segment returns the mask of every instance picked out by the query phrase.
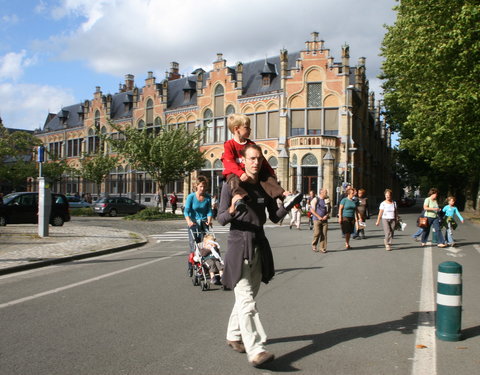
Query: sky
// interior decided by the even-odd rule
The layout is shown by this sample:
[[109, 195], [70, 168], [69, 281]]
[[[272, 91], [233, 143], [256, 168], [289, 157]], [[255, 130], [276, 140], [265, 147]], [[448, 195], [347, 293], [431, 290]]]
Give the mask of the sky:
[[317, 31], [336, 62], [341, 60], [341, 46], [347, 43], [350, 47], [351, 65], [356, 65], [359, 57], [366, 57], [366, 75], [378, 100], [381, 96], [381, 81], [377, 78], [381, 70], [380, 47], [386, 30], [385, 26], [395, 23], [394, 0], [296, 0], [103, 0], [0, 0], [0, 116], [5, 127], [34, 130], [43, 126], [48, 113], [57, 113], [62, 107], [92, 99], [96, 86], [100, 86], [103, 93], [116, 93], [126, 74], [134, 74], [137, 87], [142, 87], [148, 71], [152, 71], [160, 83], [173, 60], [180, 64], [180, 73], [188, 75], [199, 66], [208, 71], [220, 52], [230, 67], [239, 61], [246, 62], [278, 55], [282, 47], [291, 52], [300, 51], [311, 37], [311, 32]]

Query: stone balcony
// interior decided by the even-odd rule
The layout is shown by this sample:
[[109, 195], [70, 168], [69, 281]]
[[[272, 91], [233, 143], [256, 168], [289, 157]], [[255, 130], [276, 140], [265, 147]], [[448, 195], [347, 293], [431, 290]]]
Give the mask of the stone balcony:
[[315, 136], [298, 136], [290, 137], [287, 141], [288, 147], [289, 149], [302, 148], [308, 147], [309, 148], [337, 148], [340, 144], [340, 139], [335, 136]]

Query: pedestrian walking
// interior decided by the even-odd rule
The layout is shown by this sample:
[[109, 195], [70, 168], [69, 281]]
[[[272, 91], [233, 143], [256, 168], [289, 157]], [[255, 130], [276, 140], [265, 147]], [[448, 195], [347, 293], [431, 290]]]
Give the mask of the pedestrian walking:
[[311, 212], [311, 204], [312, 200], [316, 197], [316, 193], [312, 190], [310, 190], [306, 202], [306, 208], [309, 226], [309, 230], [312, 230], [313, 228], [313, 216]]
[[218, 200], [217, 195], [213, 195], [211, 199], [212, 209], [212, 213], [213, 219], [215, 219], [217, 218], [218, 210]]
[[438, 189], [434, 188], [429, 189], [428, 197], [424, 201], [423, 208], [425, 212], [425, 216], [428, 220], [427, 227], [423, 231], [421, 241], [421, 247], [426, 246], [427, 240], [429, 236], [431, 227], [437, 234], [437, 240], [438, 244], [437, 246], [442, 248], [447, 246], [444, 238], [440, 228], [440, 218], [438, 214], [441, 210], [438, 204]]
[[369, 208], [368, 203], [368, 199], [366, 196], [366, 190], [362, 188], [358, 190], [357, 199], [358, 197], [358, 203], [357, 207], [359, 219], [360, 219], [355, 227], [353, 238], [358, 239], [366, 239], [365, 232], [365, 226], [366, 228], [365, 222], [370, 216]]
[[454, 218], [456, 214], [457, 216], [463, 224], [464, 220], [459, 212], [457, 207], [455, 206], [456, 200], [455, 196], [451, 196], [447, 198], [448, 204], [441, 210], [445, 213], [445, 217], [443, 221], [444, 225], [446, 228], [446, 234], [447, 244], [450, 246], [455, 246], [455, 242], [453, 236], [453, 230], [456, 230], [457, 224]]
[[342, 232], [345, 237], [345, 249], [351, 249], [350, 243], [350, 239], [351, 235], [354, 231], [354, 227], [358, 219], [358, 212], [357, 207], [358, 201], [353, 201], [355, 190], [351, 187], [346, 188], [346, 197], [341, 200], [339, 207], [339, 222], [341, 226]]
[[159, 209], [160, 207], [161, 197], [159, 192], [157, 192], [154, 197], [154, 199], [156, 204], [156, 208]]
[[166, 193], [163, 193], [162, 200], [163, 205], [162, 209], [163, 213], [165, 213], [167, 206], [168, 202], [168, 198]]
[[259, 290], [261, 282], [268, 283], [274, 275], [273, 255], [264, 231], [267, 209], [271, 221], [277, 222], [288, 213], [283, 205], [278, 206], [275, 200], [264, 192], [259, 181], [259, 175], [263, 160], [263, 154], [261, 148], [254, 144], [248, 144], [241, 152], [248, 180], [240, 183], [242, 187], [248, 194], [249, 199], [245, 201], [246, 210], [239, 212], [236, 203], [243, 197], [238, 194], [233, 195], [231, 186], [227, 182], [223, 185], [219, 207], [218, 222], [222, 225], [230, 224], [230, 229], [228, 237], [228, 249], [224, 257], [224, 272], [222, 280], [223, 284], [234, 291], [235, 301], [229, 320], [226, 337], [227, 343], [232, 349], [241, 353], [246, 352], [248, 361], [257, 368], [274, 359], [274, 355], [266, 350], [265, 346], [267, 337], [261, 322], [255, 299]]
[[310, 207], [310, 212], [313, 220], [313, 224], [314, 230], [312, 244], [312, 249], [315, 253], [319, 251], [323, 253], [327, 253], [327, 243], [328, 221], [331, 211], [331, 207], [329, 199], [327, 197], [327, 190], [322, 188], [319, 192], [318, 198], [316, 197], [312, 199]]
[[[302, 209], [299, 203], [297, 203], [291, 208], [290, 212], [291, 218], [289, 227], [291, 230], [294, 224], [298, 230], [300, 230]], [[298, 191], [294, 191], [293, 195], [294, 194], [298, 194]]]
[[172, 210], [172, 214], [174, 214], [175, 215], [177, 207], [178, 199], [178, 198], [175, 192], [173, 192], [170, 197], [170, 202]]
[[382, 221], [382, 226], [385, 234], [384, 241], [384, 246], [387, 251], [392, 251], [392, 239], [393, 241], [395, 227], [398, 220], [397, 206], [395, 201], [393, 201], [393, 197], [392, 190], [386, 189], [384, 193], [385, 199], [380, 205], [379, 209], [379, 213], [377, 218], [376, 225], [377, 227]]

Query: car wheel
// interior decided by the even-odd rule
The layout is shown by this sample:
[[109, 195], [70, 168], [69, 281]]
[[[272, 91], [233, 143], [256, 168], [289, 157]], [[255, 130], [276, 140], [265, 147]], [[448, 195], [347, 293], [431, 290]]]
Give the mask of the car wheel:
[[0, 226], [6, 226], [7, 222], [6, 217], [2, 216], [0, 216]]
[[63, 226], [64, 222], [64, 219], [60, 216], [55, 216], [51, 221], [51, 225], [54, 226]]
[[116, 217], [117, 215], [117, 211], [116, 209], [112, 209], [109, 214], [111, 217]]

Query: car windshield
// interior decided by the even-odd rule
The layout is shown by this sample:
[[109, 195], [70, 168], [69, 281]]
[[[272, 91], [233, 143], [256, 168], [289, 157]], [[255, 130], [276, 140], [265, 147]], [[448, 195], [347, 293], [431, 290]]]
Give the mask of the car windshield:
[[5, 205], [7, 204], [17, 197], [19, 195], [16, 193], [11, 193], [3, 197], [3, 201]]
[[96, 203], [106, 203], [107, 201], [107, 199], [106, 198], [102, 198], [98, 200], [97, 199]]

